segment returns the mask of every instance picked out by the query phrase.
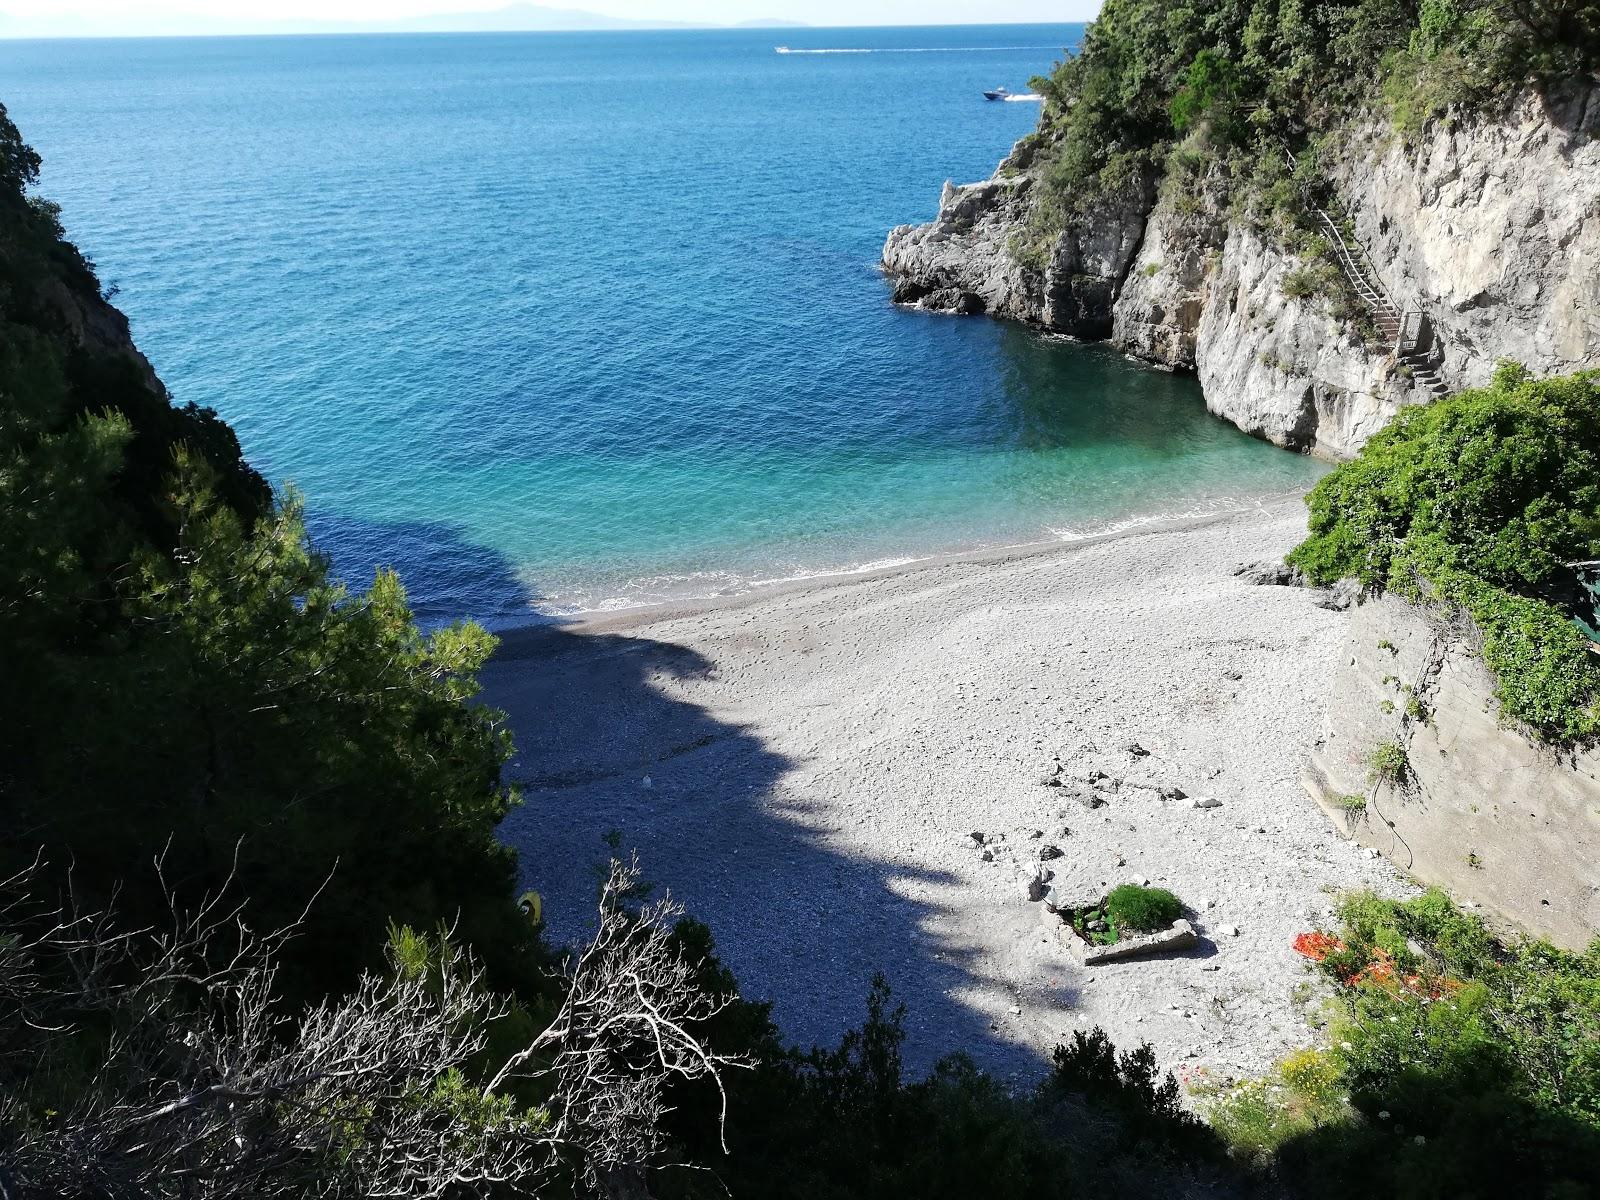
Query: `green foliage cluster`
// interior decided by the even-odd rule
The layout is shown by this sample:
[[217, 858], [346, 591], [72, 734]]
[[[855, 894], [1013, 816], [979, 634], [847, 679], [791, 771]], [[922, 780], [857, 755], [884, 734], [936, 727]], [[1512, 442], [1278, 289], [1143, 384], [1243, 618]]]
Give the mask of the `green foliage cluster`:
[[1102, 1030], [1075, 1034], [1073, 1042], [1055, 1048], [1052, 1072], [1036, 1089], [1017, 1093], [958, 1053], [941, 1060], [927, 1076], [913, 1077], [902, 1060], [906, 1014], [880, 975], [871, 984], [866, 1022], [831, 1049], [778, 1050], [775, 1039], [756, 1047], [767, 1065], [733, 1081], [729, 1099], [728, 1158], [722, 1161], [715, 1146], [686, 1140], [692, 1156], [717, 1164], [715, 1180], [696, 1173], [663, 1179], [662, 1197], [760, 1196], [769, 1200], [889, 1200], [911, 1194], [951, 1200], [1016, 1191], [1042, 1191], [1065, 1197], [1170, 1195], [1177, 1179], [1222, 1168], [1222, 1148], [1204, 1124], [1184, 1109], [1174, 1077], [1160, 1074], [1149, 1046], [1119, 1056]]
[[1407, 751], [1398, 741], [1379, 742], [1366, 756], [1371, 782], [1376, 786], [1399, 787], [1404, 785], [1409, 777], [1410, 763]]
[[1463, 913], [1437, 890], [1404, 902], [1364, 893], [1347, 898], [1338, 910], [1344, 949], [1327, 957], [1320, 969], [1338, 981], [1376, 960], [1393, 961], [1393, 973], [1340, 989], [1328, 1060], [1336, 1068], [1349, 1113], [1336, 1097], [1326, 1097], [1314, 1120], [1286, 1121], [1276, 1151], [1279, 1177], [1294, 1180], [1297, 1194], [1328, 1198], [1361, 1194], [1401, 1197], [1594, 1196], [1600, 1188], [1593, 1164], [1600, 1162], [1600, 941], [1583, 954], [1570, 954], [1540, 940], [1501, 944], [1476, 916]]
[[1105, 907], [1108, 920], [1119, 935], [1141, 933], [1165, 929], [1182, 916], [1183, 906], [1178, 897], [1168, 889], [1145, 887], [1135, 884], [1123, 884], [1112, 890], [1107, 896]]
[[1592, 372], [1537, 382], [1509, 363], [1499, 370], [1491, 387], [1462, 393], [1432, 406], [1407, 408], [1354, 459], [1324, 478], [1310, 494], [1310, 536], [1288, 558], [1316, 583], [1354, 576], [1372, 590], [1386, 589], [1468, 614], [1482, 632], [1485, 660], [1495, 675], [1501, 711], [1551, 741], [1570, 742], [1600, 733], [1600, 657], [1573, 618], [1578, 602], [1577, 580], [1568, 564], [1600, 557], [1600, 374]]
[[532, 931], [511, 902], [514, 859], [495, 839], [495, 826], [514, 799], [499, 782], [510, 742], [497, 715], [467, 703], [493, 639], [470, 624], [421, 635], [394, 575], [382, 572], [365, 593], [348, 594], [307, 542], [296, 497], [277, 500], [241, 458], [235, 435], [209, 410], [175, 406], [128, 341], [121, 316], [102, 302], [91, 266], [64, 240], [53, 212], [26, 194], [39, 163], [0, 109], [0, 591], [0, 636], [7, 685], [0, 691], [0, 794], [8, 818], [0, 838], [0, 874], [45, 853], [50, 863], [72, 866], [85, 903], [103, 902], [115, 886], [121, 913], [135, 924], [165, 911], [160, 878], [189, 897], [216, 892], [231, 877], [258, 929], [291, 924], [317, 895], [302, 936], [291, 944], [282, 985], [307, 995], [341, 987], [378, 960], [389, 921], [426, 929], [446, 922], [499, 970], [533, 981], [540, 961]]
[[1259, 1170], [1270, 1171], [1283, 1148], [1293, 1140], [1329, 1127], [1348, 1126], [1358, 1118], [1349, 1104], [1336, 1057], [1324, 1051], [1309, 1049], [1293, 1053], [1262, 1078], [1249, 1080], [1217, 1093], [1202, 1088], [1208, 1122], [1236, 1158]]
[[1293, 269], [1285, 273], [1279, 287], [1284, 296], [1291, 299], [1308, 299], [1338, 291], [1342, 286], [1342, 276], [1337, 267], [1327, 260], [1320, 260], [1303, 267]]
[[1293, 0], [1107, 0], [1077, 55], [1061, 61], [1050, 75], [1033, 82], [1046, 101], [1039, 138], [1042, 188], [1035, 221], [1044, 226], [1150, 183], [1181, 154], [1203, 151], [1220, 166], [1219, 177], [1264, 213], [1301, 208], [1283, 159], [1283, 145], [1312, 146], [1352, 114], [1373, 104], [1387, 104], [1398, 127], [1410, 131], [1454, 105], [1486, 105], [1529, 83], [1548, 85], [1585, 77], [1600, 63], [1600, 6], [1589, 0], [1343, 0], [1313, 6]]

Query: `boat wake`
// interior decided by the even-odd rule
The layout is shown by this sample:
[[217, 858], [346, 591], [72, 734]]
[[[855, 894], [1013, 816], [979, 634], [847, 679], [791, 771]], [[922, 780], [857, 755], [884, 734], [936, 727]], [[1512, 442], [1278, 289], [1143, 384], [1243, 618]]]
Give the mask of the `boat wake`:
[[1030, 93], [1026, 94], [1021, 94], [1009, 95], [1004, 98], [1006, 102], [1042, 102], [1043, 97], [1035, 93]]

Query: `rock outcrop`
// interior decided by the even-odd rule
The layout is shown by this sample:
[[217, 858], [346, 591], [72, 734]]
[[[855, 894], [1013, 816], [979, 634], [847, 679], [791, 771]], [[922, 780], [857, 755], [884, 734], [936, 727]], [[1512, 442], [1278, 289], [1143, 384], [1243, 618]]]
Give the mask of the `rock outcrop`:
[[127, 317], [101, 294], [96, 279], [86, 270], [47, 276], [36, 283], [33, 299], [47, 325], [62, 330], [69, 345], [98, 354], [125, 357], [135, 365], [146, 385], [156, 394], [166, 396], [166, 391], [149, 362], [133, 342]]
[[1198, 335], [1226, 238], [1227, 223], [1209, 188], [1190, 189], [1174, 178], [1167, 181], [1145, 227], [1145, 235], [1115, 310], [1113, 341], [1135, 356], [1154, 365], [1183, 370], [1195, 370]]
[[1104, 339], [1112, 334], [1115, 306], [1141, 240], [1153, 193], [1150, 181], [1141, 181], [1117, 201], [1106, 204], [1090, 218], [1073, 218], [1036, 263], [1024, 263], [1033, 188], [1030, 142], [1020, 142], [989, 181], [965, 185], [945, 184], [937, 220], [925, 226], [901, 226], [890, 233], [883, 254], [884, 268], [894, 284], [893, 300], [934, 310], [965, 315], [985, 314], [1025, 321], [1083, 338]]
[[1561, 98], [1523, 97], [1501, 120], [1438, 124], [1413, 148], [1379, 125], [1368, 126], [1341, 157], [1335, 176], [1357, 230], [1397, 302], [1428, 313], [1445, 354], [1444, 376], [1456, 387], [1487, 384], [1497, 360], [1511, 357], [1541, 375], [1566, 373], [1600, 363], [1600, 87]]
[[[1391, 596], [1366, 601], [1352, 612], [1346, 648], [1334, 677], [1325, 728], [1305, 773], [1306, 788], [1351, 838], [1378, 851], [1423, 882], [1440, 885], [1456, 896], [1475, 903], [1499, 921], [1579, 950], [1600, 933], [1600, 751], [1557, 752], [1500, 723], [1492, 678], [1480, 659], [1471, 626], [1444, 627], [1425, 610]], [[1402, 747], [1406, 768], [1400, 780], [1376, 784], [1369, 759], [1380, 744]]]
[[1351, 456], [1405, 404], [1426, 402], [1431, 396], [1397, 371], [1387, 351], [1371, 348], [1348, 322], [1336, 320], [1319, 297], [1294, 298], [1285, 294], [1284, 275], [1303, 264], [1278, 252], [1247, 226], [1231, 227], [1209, 285], [1209, 302], [1204, 307], [1195, 336], [1195, 366], [1209, 410], [1246, 431], [1286, 448], [1339, 458]]
[[[1289, 448], [1336, 458], [1350, 456], [1403, 406], [1433, 399], [1385, 344], [1369, 341], [1321, 295], [1285, 287], [1285, 276], [1305, 266], [1220, 205], [1218, 180], [1168, 177], [1158, 191], [1151, 180], [1071, 221], [1043, 254], [1018, 254], [1030, 238], [1032, 142], [1023, 142], [989, 182], [946, 188], [934, 223], [895, 229], [885, 245], [883, 264], [898, 301], [947, 312], [1008, 317], [1079, 337], [1105, 339], [1152, 365], [1198, 373], [1209, 409], [1253, 434]], [[1443, 382], [1452, 389], [1484, 384], [1499, 358], [1514, 358], [1542, 376], [1600, 364], [1600, 88], [1561, 101], [1525, 96], [1500, 116], [1436, 122], [1412, 145], [1376, 118], [1346, 131], [1330, 174], [1381, 284], [1398, 306], [1424, 313]]]

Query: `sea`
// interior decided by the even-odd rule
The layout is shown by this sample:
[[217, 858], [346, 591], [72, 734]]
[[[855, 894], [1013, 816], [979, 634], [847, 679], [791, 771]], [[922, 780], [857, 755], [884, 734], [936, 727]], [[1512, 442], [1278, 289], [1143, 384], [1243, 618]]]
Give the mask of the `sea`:
[[1081, 25], [965, 27], [0, 42], [0, 100], [45, 160], [42, 182], [177, 400], [213, 407], [237, 429], [248, 458], [281, 487], [303, 495], [313, 538], [355, 588], [384, 566], [398, 569], [424, 623], [471, 617], [500, 628], [994, 547], [1077, 538], [1128, 525], [1238, 506], [1307, 486], [1323, 468], [1248, 437], [1207, 413], [1196, 381], [1010, 323], [895, 309], [877, 263], [888, 230], [934, 216], [943, 182], [982, 179], [1039, 117], [1037, 101], [986, 102], [984, 89], [1020, 92], [1080, 43]]

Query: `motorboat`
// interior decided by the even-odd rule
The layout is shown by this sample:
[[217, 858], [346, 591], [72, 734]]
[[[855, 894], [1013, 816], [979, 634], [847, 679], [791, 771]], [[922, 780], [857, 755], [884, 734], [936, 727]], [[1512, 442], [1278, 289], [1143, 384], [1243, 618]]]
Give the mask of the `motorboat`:
[[983, 95], [986, 100], [993, 101], [999, 101], [1008, 99], [1012, 94], [1008, 89], [1001, 87], [992, 90], [984, 91]]

